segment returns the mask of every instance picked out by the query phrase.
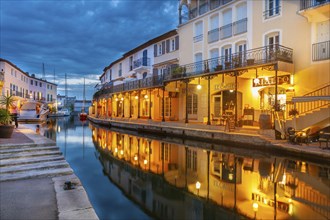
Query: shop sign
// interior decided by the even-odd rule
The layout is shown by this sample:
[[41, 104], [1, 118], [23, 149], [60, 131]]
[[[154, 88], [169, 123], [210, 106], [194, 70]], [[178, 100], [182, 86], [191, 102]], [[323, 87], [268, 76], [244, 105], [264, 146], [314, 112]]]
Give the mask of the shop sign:
[[235, 90], [235, 83], [229, 83], [225, 84], [227, 83], [223, 83], [221, 84], [216, 84], [214, 85], [214, 89], [215, 91], [230, 90]]
[[[254, 87], [267, 86], [271, 85], [275, 85], [275, 77], [269, 77], [267, 78], [256, 78], [259, 80], [254, 79], [252, 80], [253, 86]], [[278, 76], [277, 79], [277, 84], [280, 85], [286, 84], [290, 84], [290, 75], [285, 75], [281, 76]]]

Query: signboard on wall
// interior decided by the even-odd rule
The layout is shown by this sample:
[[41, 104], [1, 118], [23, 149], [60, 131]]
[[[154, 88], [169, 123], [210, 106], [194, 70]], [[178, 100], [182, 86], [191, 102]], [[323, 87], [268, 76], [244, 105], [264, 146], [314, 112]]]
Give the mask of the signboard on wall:
[[235, 90], [235, 83], [224, 83], [220, 84], [216, 84], [214, 85], [214, 89], [215, 91], [230, 90]]
[[[263, 78], [256, 78], [259, 80], [254, 79], [253, 81], [252, 79], [253, 87], [259, 87], [264, 86], [275, 85], [276, 81], [275, 82], [275, 77], [267, 77]], [[290, 75], [285, 75], [281, 76], [278, 76], [277, 79], [277, 84], [280, 85], [286, 84], [290, 84]]]

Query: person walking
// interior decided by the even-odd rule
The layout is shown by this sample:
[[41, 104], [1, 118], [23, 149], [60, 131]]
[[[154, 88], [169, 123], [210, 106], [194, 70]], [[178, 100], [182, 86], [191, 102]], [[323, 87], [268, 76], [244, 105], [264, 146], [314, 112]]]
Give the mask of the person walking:
[[15, 124], [15, 127], [18, 128], [18, 119], [17, 121], [18, 115], [17, 106], [13, 106], [12, 108], [11, 115], [14, 120]]

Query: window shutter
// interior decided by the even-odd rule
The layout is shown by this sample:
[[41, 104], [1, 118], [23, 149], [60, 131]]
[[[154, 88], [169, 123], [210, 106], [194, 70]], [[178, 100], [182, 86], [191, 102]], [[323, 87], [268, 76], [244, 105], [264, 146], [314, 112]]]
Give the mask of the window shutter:
[[175, 39], [175, 49], [178, 50], [179, 48], [179, 36], [176, 36]]
[[170, 40], [166, 40], [166, 53], [169, 53], [170, 49]]
[[165, 41], [163, 41], [162, 44], [162, 54], [165, 54]]
[[157, 57], [157, 44], [155, 44], [154, 47], [154, 57]]

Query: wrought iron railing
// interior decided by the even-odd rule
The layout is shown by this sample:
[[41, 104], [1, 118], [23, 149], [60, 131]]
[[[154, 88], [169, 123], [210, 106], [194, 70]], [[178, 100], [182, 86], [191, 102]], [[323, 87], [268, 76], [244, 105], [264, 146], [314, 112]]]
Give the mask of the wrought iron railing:
[[171, 70], [171, 74], [167, 75], [164, 80], [172, 80], [204, 74], [214, 73], [226, 70], [233, 70], [237, 68], [245, 68], [249, 66], [259, 65], [277, 61], [282, 61], [292, 63], [293, 49], [276, 44], [249, 50], [242, 52], [235, 53], [228, 56], [223, 56], [183, 65]]
[[173, 81], [182, 79], [186, 77], [191, 78], [204, 74], [218, 73], [224, 71], [231, 71], [240, 68], [249, 68], [250, 66], [259, 65], [270, 63], [277, 61], [283, 61], [292, 63], [293, 50], [290, 48], [275, 44], [267, 46], [232, 54], [229, 56], [223, 56], [175, 67], [177, 68], [169, 68], [167, 73], [162, 76], [158, 75], [128, 82], [114, 86], [105, 87], [94, 94], [94, 98], [98, 97], [103, 94], [124, 92], [125, 91], [132, 91], [140, 89], [163, 86], [164, 81]]
[[93, 97], [95, 99], [101, 96], [101, 95], [108, 94], [124, 92], [133, 91], [140, 89], [159, 87], [163, 85], [163, 77], [160, 75], [154, 75], [156, 76], [149, 77], [142, 79], [132, 81], [123, 83], [118, 85], [107, 87], [104, 88], [95, 93]]
[[149, 67], [150, 65], [150, 58], [145, 57], [141, 57], [143, 58], [140, 58], [134, 61], [133, 63], [133, 67], [134, 69], [138, 68], [142, 66]]
[[324, 42], [316, 43], [312, 45], [312, 60], [315, 61], [327, 60], [330, 59], [330, 41], [326, 41]]
[[330, 2], [330, 0], [301, 0], [300, 3], [300, 10], [304, 10], [306, 9], [315, 7], [321, 5], [325, 4]]

